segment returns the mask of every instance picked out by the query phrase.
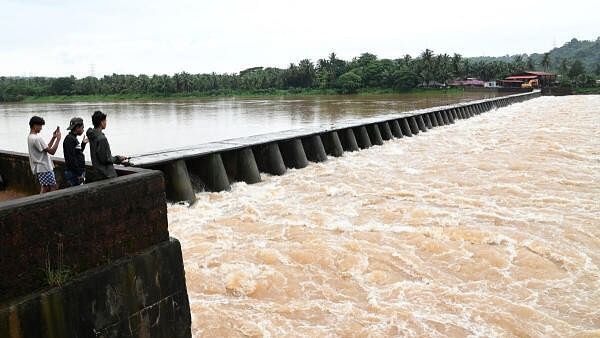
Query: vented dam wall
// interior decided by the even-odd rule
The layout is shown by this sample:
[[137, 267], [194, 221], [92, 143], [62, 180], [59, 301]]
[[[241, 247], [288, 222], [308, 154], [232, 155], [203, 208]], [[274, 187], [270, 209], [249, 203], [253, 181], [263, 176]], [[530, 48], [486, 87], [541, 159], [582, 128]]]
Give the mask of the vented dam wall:
[[467, 119], [485, 112], [540, 96], [540, 90], [500, 97], [394, 114], [388, 114], [376, 117], [336, 123], [320, 127], [300, 129], [233, 139], [203, 144], [198, 146], [164, 150], [137, 156], [131, 158], [132, 165], [141, 167], [161, 170], [165, 175], [167, 198], [172, 201], [194, 201], [196, 191], [219, 191], [228, 190], [233, 182], [241, 181], [251, 184], [261, 182], [261, 173], [283, 176], [288, 168], [302, 168], [307, 166], [309, 162], [325, 162], [329, 156], [337, 157], [348, 151], [356, 151], [378, 145], [393, 138], [412, 137], [435, 127], [453, 124], [458, 120]]

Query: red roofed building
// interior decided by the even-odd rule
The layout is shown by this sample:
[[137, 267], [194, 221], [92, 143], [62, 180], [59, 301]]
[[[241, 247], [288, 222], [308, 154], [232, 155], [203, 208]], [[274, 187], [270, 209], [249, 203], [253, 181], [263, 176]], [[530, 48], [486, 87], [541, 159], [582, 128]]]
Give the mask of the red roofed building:
[[558, 75], [551, 73], [535, 71], [526, 71], [524, 72], [507, 77], [503, 80], [498, 81], [502, 86], [507, 87], [521, 87], [522, 84], [527, 83], [531, 80], [537, 80], [540, 87], [544, 87], [549, 86], [556, 81]]
[[511, 76], [504, 78], [507, 80], [525, 80], [536, 79], [539, 77], [532, 75], [519, 75], [515, 76]]

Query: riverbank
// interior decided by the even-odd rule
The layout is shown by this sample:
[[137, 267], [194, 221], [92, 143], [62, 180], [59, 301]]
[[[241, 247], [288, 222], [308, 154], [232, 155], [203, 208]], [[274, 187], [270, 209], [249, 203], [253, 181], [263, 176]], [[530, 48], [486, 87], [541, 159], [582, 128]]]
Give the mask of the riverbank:
[[600, 86], [596, 87], [578, 88], [574, 88], [573, 90], [573, 94], [580, 95], [600, 95]]
[[[221, 91], [163, 95], [159, 94], [127, 94], [105, 95], [79, 95], [57, 96], [36, 96], [26, 97], [20, 102], [27, 103], [57, 103], [80, 102], [102, 102], [125, 101], [145, 101], [149, 100], [156, 101], [186, 100], [208, 98], [224, 98], [241, 97], [245, 98], [262, 97], [305, 96], [312, 96], [341, 95], [337, 91], [329, 89], [317, 89], [297, 90], [291, 89], [289, 90], [240, 91]], [[463, 94], [466, 90], [460, 88], [442, 89], [435, 89], [415, 89], [407, 91], [397, 91], [390, 89], [369, 89], [360, 91], [353, 95], [358, 96], [381, 95], [403, 95], [407, 94], [414, 95], [425, 95], [436, 94], [459, 95]]]

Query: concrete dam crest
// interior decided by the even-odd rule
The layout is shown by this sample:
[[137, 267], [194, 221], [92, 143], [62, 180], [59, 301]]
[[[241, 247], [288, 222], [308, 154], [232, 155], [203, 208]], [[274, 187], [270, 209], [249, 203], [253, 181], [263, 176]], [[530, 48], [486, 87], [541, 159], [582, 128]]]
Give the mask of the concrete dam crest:
[[167, 199], [171, 201], [187, 201], [191, 203], [195, 202], [195, 193], [202, 191], [220, 191], [229, 190], [232, 183], [241, 181], [251, 184], [261, 181], [260, 172], [275, 175], [282, 175], [290, 168], [300, 169], [306, 167], [309, 162], [325, 162], [328, 156], [339, 157], [346, 151], [351, 152], [382, 144], [390, 139], [415, 136], [436, 127], [454, 124], [458, 120], [467, 119], [485, 112], [514, 103], [541, 96], [541, 91], [536, 91], [468, 102], [393, 114], [388, 114], [369, 118], [333, 123], [319, 127], [297, 129], [202, 144], [196, 146], [171, 149], [133, 156], [130, 161], [133, 166], [161, 170], [165, 175]]

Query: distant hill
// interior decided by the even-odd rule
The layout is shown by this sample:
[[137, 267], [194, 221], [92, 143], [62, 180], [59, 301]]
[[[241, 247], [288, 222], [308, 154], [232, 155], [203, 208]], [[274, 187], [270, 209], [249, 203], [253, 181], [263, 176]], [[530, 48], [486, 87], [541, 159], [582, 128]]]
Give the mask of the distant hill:
[[[595, 70], [598, 64], [600, 66], [600, 36], [595, 41], [585, 40], [578, 40], [574, 38], [560, 47], [552, 49], [550, 52], [550, 70], [557, 71], [562, 60], [566, 59], [571, 63], [578, 59], [584, 64], [586, 71], [590, 72]], [[478, 57], [468, 58], [472, 61], [500, 61], [511, 62], [516, 55], [506, 55], [499, 57]], [[541, 63], [544, 54], [535, 53], [530, 55], [526, 54], [522, 54], [524, 61], [529, 57], [534, 61], [536, 70], [543, 70]]]

